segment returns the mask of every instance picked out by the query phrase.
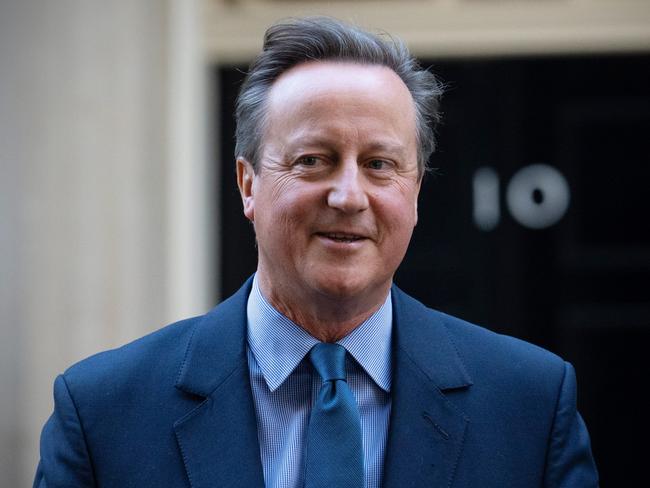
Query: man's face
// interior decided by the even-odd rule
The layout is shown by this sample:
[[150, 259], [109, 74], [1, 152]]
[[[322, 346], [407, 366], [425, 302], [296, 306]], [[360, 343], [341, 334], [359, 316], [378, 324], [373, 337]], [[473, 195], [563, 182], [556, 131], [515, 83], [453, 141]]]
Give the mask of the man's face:
[[288, 70], [274, 83], [269, 93], [267, 118], [258, 171], [254, 173], [249, 163], [238, 160], [238, 181], [243, 198], [245, 215], [254, 223], [259, 253], [258, 276], [279, 294], [302, 296], [312, 292], [331, 298], [351, 298], [386, 293], [391, 283], [393, 274], [403, 258], [417, 220], [417, 198], [420, 186], [417, 162], [415, 115], [412, 97], [400, 78], [390, 68], [342, 62], [308, 62]]

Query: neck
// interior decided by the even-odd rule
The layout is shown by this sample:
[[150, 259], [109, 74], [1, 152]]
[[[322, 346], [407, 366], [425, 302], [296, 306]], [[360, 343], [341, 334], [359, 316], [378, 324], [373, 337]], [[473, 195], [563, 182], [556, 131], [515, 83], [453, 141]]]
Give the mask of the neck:
[[346, 297], [332, 296], [316, 292], [310, 292], [301, 287], [296, 287], [271, 285], [270, 281], [258, 271], [257, 277], [260, 290], [267, 301], [277, 310], [317, 339], [323, 342], [335, 342], [346, 336], [371, 316], [383, 305], [389, 290], [389, 286], [384, 289], [366, 293], [361, 296]]

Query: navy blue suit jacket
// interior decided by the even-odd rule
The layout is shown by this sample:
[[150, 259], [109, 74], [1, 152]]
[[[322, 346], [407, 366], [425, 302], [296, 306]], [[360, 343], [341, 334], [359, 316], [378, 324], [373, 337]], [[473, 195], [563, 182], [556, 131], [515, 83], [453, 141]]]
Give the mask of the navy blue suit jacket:
[[[251, 284], [250, 279], [237, 293], [204, 316], [178, 322], [121, 348], [96, 355], [76, 364], [56, 379], [54, 387], [55, 409], [42, 431], [41, 454], [34, 487], [185, 487], [204, 488], [264, 486], [246, 352], [246, 303]], [[429, 309], [393, 286], [394, 333], [392, 408], [385, 465], [384, 487], [510, 488], [561, 487], [587, 488], [598, 486], [587, 431], [576, 409], [576, 388], [573, 368], [557, 356], [525, 342], [500, 335]]]

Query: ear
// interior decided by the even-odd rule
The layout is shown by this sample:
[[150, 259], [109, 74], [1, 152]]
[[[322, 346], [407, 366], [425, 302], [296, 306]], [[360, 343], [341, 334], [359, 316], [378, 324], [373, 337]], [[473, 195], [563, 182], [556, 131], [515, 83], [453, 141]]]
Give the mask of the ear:
[[252, 222], [254, 222], [254, 185], [255, 173], [252, 164], [243, 158], [238, 158], [236, 164], [237, 182], [243, 204], [244, 215]]

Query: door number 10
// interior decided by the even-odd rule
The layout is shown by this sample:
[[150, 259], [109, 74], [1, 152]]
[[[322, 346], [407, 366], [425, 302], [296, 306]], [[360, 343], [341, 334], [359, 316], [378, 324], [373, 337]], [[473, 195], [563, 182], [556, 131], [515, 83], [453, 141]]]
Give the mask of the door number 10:
[[[570, 201], [570, 189], [566, 178], [554, 167], [544, 164], [532, 164], [522, 168], [515, 173], [507, 185], [505, 196], [505, 203], [509, 212], [516, 221], [525, 227], [533, 229], [540, 229], [547, 228], [557, 223], [564, 215], [568, 209]], [[487, 231], [493, 230], [499, 223], [501, 215], [500, 202], [500, 180], [496, 170], [487, 165], [476, 170], [473, 177], [473, 218], [476, 225], [480, 230]]]

